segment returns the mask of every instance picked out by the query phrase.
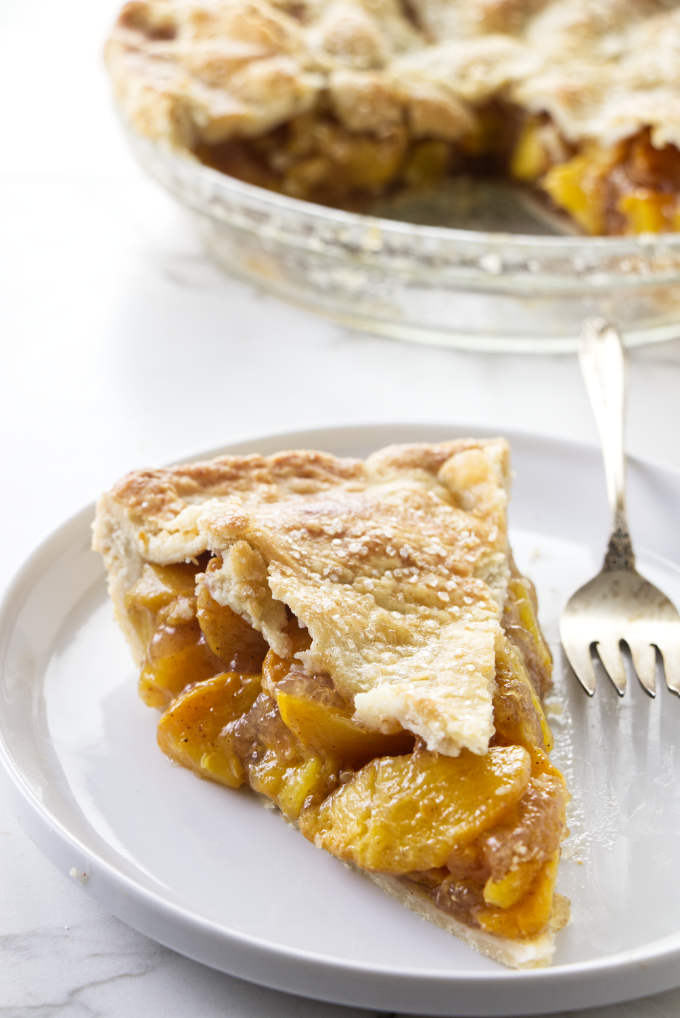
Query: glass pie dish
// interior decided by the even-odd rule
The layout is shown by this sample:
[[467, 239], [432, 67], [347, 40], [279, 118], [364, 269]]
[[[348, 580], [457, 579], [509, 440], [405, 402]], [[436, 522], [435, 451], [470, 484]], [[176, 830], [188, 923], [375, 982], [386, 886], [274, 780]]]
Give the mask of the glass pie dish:
[[358, 329], [406, 340], [475, 349], [556, 352], [572, 350], [584, 318], [598, 314], [614, 320], [631, 346], [677, 337], [680, 326], [680, 234], [642, 234], [635, 237], [590, 237], [563, 234], [564, 226], [529, 201], [518, 187], [463, 178], [449, 189], [375, 203], [369, 214], [342, 211], [281, 195], [230, 177], [165, 146], [124, 127], [131, 149], [143, 169], [191, 212], [206, 250], [226, 272], [255, 282], [279, 296]]

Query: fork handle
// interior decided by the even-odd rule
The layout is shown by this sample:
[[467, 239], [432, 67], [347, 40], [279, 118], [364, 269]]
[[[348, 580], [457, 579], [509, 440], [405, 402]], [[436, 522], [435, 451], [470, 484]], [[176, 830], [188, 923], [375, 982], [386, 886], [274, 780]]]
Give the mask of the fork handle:
[[625, 359], [621, 337], [614, 327], [602, 319], [590, 319], [584, 323], [579, 351], [580, 365], [600, 436], [609, 502], [612, 513], [612, 529], [604, 562], [605, 570], [634, 568], [635, 560], [626, 516], [625, 493], [625, 460], [623, 434], [625, 399]]

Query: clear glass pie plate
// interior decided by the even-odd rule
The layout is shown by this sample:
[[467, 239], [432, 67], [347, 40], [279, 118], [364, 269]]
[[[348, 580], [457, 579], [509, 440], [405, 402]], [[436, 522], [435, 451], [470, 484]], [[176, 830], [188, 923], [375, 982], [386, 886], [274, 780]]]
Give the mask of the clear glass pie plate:
[[572, 349], [584, 318], [600, 314], [616, 322], [630, 345], [675, 338], [680, 332], [680, 234], [614, 238], [598, 238], [564, 235], [559, 225], [515, 189], [464, 178], [448, 190], [377, 203], [368, 215], [331, 209], [261, 189], [228, 176], [126, 129], [132, 151], [143, 168], [191, 212], [208, 253], [229, 273], [248, 278], [284, 298], [360, 329], [408, 340], [471, 348], [546, 352]]

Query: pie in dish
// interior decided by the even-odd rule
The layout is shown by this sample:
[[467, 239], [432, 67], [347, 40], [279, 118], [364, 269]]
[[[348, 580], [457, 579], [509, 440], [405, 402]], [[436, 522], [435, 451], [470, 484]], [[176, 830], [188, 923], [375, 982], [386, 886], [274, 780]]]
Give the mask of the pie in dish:
[[248, 182], [316, 202], [356, 208], [369, 197], [400, 189], [429, 186], [463, 170], [492, 170], [517, 179], [564, 212], [585, 233], [610, 234], [680, 230], [680, 5], [672, 0], [290, 0], [134, 0], [124, 6], [107, 43], [106, 57], [120, 109], [133, 128]]
[[517, 967], [543, 965], [553, 956], [554, 932], [568, 919], [567, 901], [553, 892], [565, 825], [566, 786], [548, 755], [552, 741], [541, 703], [551, 681], [551, 658], [537, 623], [534, 589], [516, 570], [507, 541], [508, 448], [503, 440], [458, 440], [438, 444], [387, 447], [363, 461], [310, 451], [290, 451], [271, 456], [226, 456], [207, 462], [131, 473], [99, 500], [94, 527], [94, 546], [104, 557], [114, 609], [139, 665], [141, 698], [162, 710], [157, 739], [166, 755], [202, 776], [235, 789], [245, 783], [269, 800], [314, 843], [361, 870], [406, 904], [498, 961]]

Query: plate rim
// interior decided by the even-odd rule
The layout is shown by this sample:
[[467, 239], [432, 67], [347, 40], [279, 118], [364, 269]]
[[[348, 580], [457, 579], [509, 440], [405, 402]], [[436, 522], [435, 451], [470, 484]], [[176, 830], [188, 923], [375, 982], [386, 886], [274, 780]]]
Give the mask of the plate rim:
[[[68, 852], [86, 860], [87, 882], [84, 887], [105, 907], [144, 934], [204, 964], [264, 986], [349, 1006], [386, 1007], [379, 991], [384, 984], [392, 984], [394, 995], [435, 986], [462, 994], [455, 1004], [459, 1014], [511, 1015], [516, 1009], [515, 991], [532, 985], [536, 989], [562, 982], [562, 990], [580, 978], [574, 997], [548, 1005], [548, 1012], [617, 1002], [680, 985], [680, 975], [670, 978], [662, 971], [671, 960], [680, 960], [680, 932], [602, 958], [536, 969], [484, 971], [467, 975], [442, 975], [440, 970], [400, 970], [358, 961], [350, 962], [273, 942], [230, 928], [171, 901], [134, 880], [79, 839], [36, 796], [13, 757], [0, 722], [0, 762], [13, 790], [21, 825], [49, 858], [64, 858]], [[413, 441], [434, 441], [418, 434], [440, 431], [454, 437], [503, 435], [513, 445], [531, 443], [544, 447], [562, 446], [579, 455], [600, 455], [596, 445], [564, 437], [518, 429], [433, 421], [381, 421], [349, 424], [334, 424], [247, 436], [170, 462], [191, 462], [225, 454], [249, 454], [246, 446], [288, 442], [322, 448], [325, 435], [337, 446], [345, 435], [354, 439], [410, 429], [414, 432]], [[57, 551], [88, 531], [95, 508], [94, 500], [73, 513], [46, 535], [8, 580], [0, 601], [0, 671], [4, 671], [9, 641], [19, 609], [43, 560], [53, 561]], [[224, 964], [208, 959], [175, 936], [166, 937], [156, 927], [159, 920], [174, 923], [188, 935], [211, 938], [231, 951], [277, 966], [293, 965], [307, 969], [331, 970], [335, 975], [360, 981], [341, 995], [318, 987], [307, 992], [298, 982], [268, 968], [255, 975], [245, 971], [228, 956]], [[613, 991], [600, 986], [600, 993], [583, 994], [597, 976], [604, 980], [635, 969], [638, 986]], [[513, 991], [512, 1011], [506, 1005], [481, 1007], [473, 1000], [481, 987]], [[632, 455], [627, 460], [666, 475], [680, 490], [680, 469]], [[425, 1000], [413, 1006], [401, 996], [398, 1002], [399, 1013], [442, 1014], [438, 1004], [433, 1011]], [[546, 1004], [536, 996], [521, 1005], [527, 1013], [547, 1013]], [[148, 909], [153, 920], [141, 922], [137, 912]], [[372, 980], [374, 993], [366, 997], [366, 976]], [[121, 908], [112, 906], [110, 899], [122, 893]]]

